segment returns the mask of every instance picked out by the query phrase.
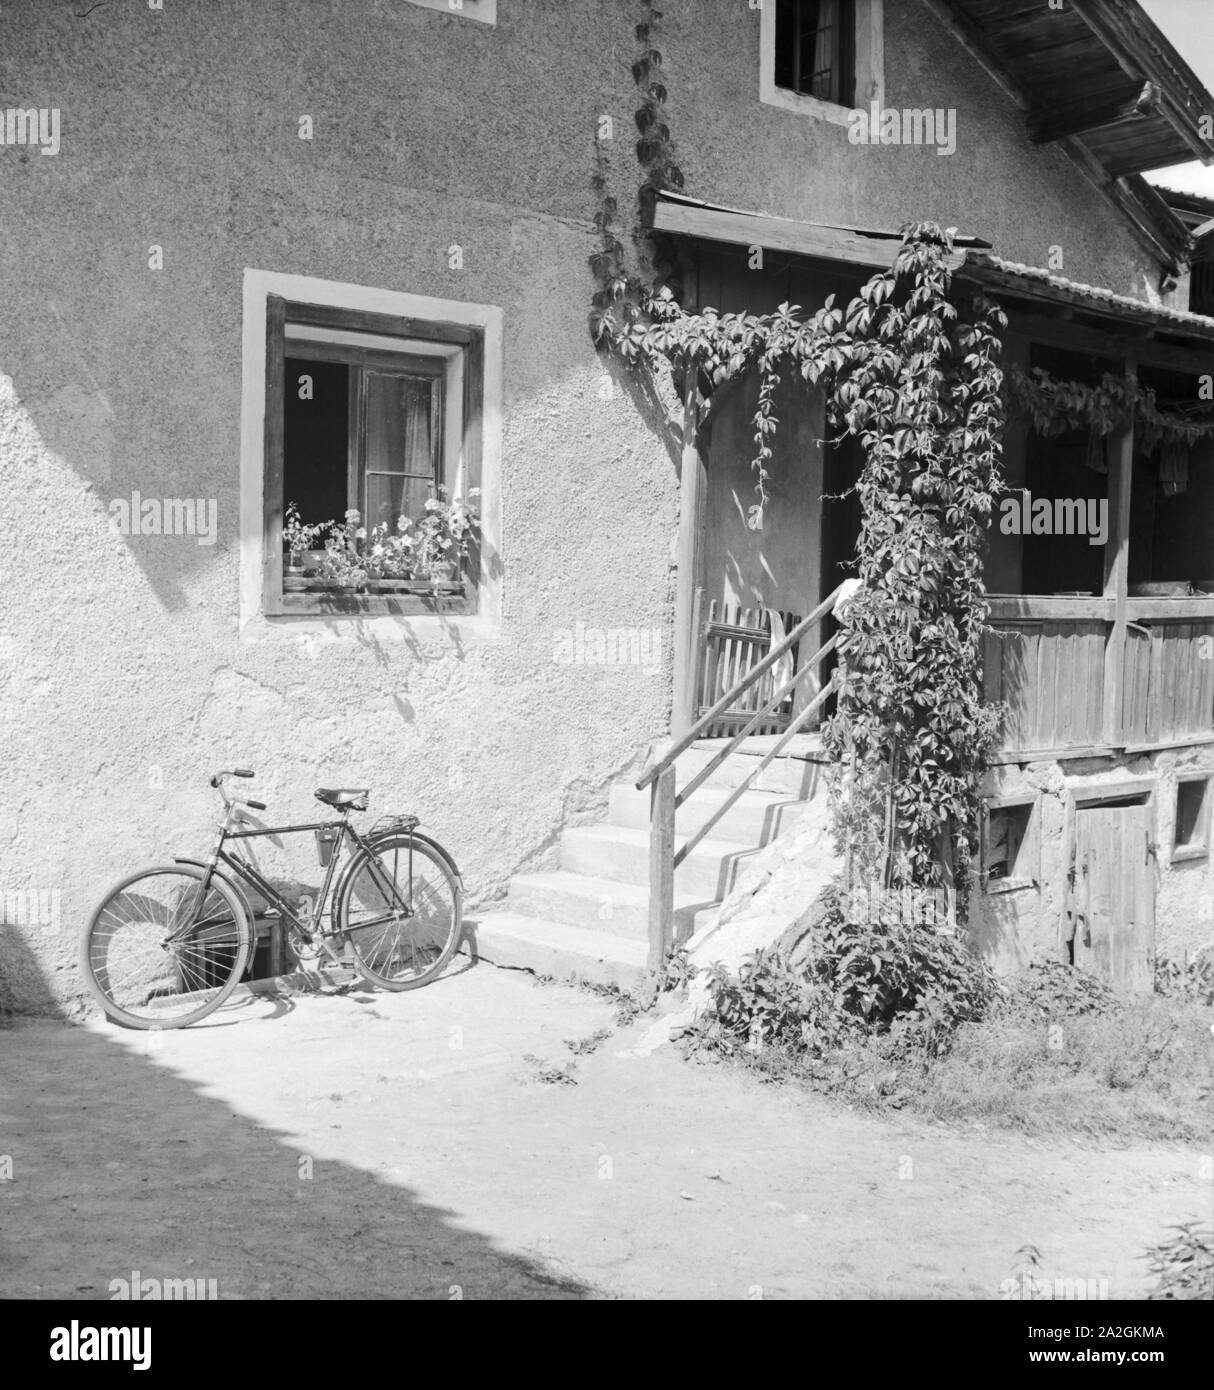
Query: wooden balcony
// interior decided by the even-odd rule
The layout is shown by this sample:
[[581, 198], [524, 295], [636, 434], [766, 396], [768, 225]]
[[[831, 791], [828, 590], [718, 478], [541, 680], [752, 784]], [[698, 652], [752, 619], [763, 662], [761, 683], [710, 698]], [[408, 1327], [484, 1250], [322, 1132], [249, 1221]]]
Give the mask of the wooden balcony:
[[1124, 645], [1113, 643], [1115, 602], [1109, 599], [995, 597], [991, 601], [991, 626], [982, 649], [985, 698], [1008, 703], [997, 761], [1022, 760], [1026, 754], [1054, 755], [1138, 750], [1214, 740], [1214, 597], [1127, 600]]

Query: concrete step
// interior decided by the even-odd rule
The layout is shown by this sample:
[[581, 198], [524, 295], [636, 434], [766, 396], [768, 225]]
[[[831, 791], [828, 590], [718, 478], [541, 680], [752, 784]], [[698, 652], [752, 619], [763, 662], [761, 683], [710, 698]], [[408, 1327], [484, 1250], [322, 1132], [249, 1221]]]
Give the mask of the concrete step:
[[[751, 790], [775, 792], [798, 798], [808, 797], [824, 789], [825, 764], [820, 761], [820, 745], [816, 736], [798, 737], [787, 746], [791, 749], [774, 758], [751, 785]], [[755, 767], [778, 740], [778, 735], [749, 738], [709, 778], [704, 786], [737, 787]], [[724, 748], [725, 740], [708, 740], [696, 743], [681, 755], [677, 763], [680, 786], [688, 780]]]
[[[518, 874], [511, 879], [505, 910], [515, 914], [643, 939], [647, 938], [649, 895], [647, 887], [589, 875], [556, 871]], [[675, 902], [675, 931], [691, 930], [697, 913], [713, 906], [713, 902], [677, 894]]]
[[[561, 870], [644, 887], [649, 883], [649, 831], [612, 825], [593, 825], [564, 829], [561, 838]], [[718, 839], [710, 836], [699, 842], [675, 872], [675, 892], [684, 897], [695, 897], [706, 903], [721, 901], [732, 887], [738, 873], [748, 857], [759, 851], [751, 844]], [[677, 837], [676, 848], [680, 848], [687, 837]]]
[[[770, 842], [792, 821], [803, 802], [779, 792], [746, 791], [712, 827], [711, 837], [757, 846]], [[651, 797], [649, 787], [639, 791], [633, 782], [620, 781], [611, 786], [607, 823], [632, 828], [649, 828]], [[731, 787], [706, 785], [696, 789], [677, 812], [677, 829], [689, 835], [704, 825], [733, 792]]]
[[496, 965], [530, 969], [560, 979], [576, 978], [629, 991], [643, 983], [648, 946], [645, 940], [553, 922], [510, 912], [491, 912], [465, 924], [465, 946], [473, 957]]

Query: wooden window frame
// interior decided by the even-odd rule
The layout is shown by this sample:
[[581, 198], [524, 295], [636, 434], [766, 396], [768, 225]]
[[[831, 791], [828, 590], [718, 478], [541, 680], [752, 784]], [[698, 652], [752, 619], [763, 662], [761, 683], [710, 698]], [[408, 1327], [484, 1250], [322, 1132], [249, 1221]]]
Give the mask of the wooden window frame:
[[[1214, 774], [1196, 771], [1177, 774], [1173, 803], [1173, 814], [1169, 863], [1176, 863], [1209, 857], [1209, 846], [1211, 817], [1212, 781]], [[1204, 784], [1202, 804], [1197, 823], [1197, 830], [1193, 839], [1183, 844], [1178, 844], [1175, 839], [1179, 813], [1179, 803], [1181, 786], [1194, 783]]]
[[443, 485], [448, 477], [444, 456], [445, 359], [438, 356], [419, 356], [405, 348], [396, 351], [294, 338], [288, 333], [284, 345], [284, 358], [342, 364], [351, 368], [348, 405], [347, 507], [359, 510], [365, 520], [368, 515], [366, 500], [366, 481], [370, 472], [365, 465], [367, 374], [376, 373], [429, 377], [437, 383], [431, 403], [431, 434], [435, 485]]
[[[1021, 792], [996, 795], [984, 798], [980, 831], [980, 876], [983, 893], [989, 897], [1028, 889], [1041, 890], [1041, 796], [1034, 792]], [[990, 844], [990, 820], [992, 811], [1018, 809], [1028, 807], [1028, 818], [1016, 858], [1016, 868], [1027, 868], [1030, 872], [1002, 878], [990, 879], [988, 871], [988, 855]]]
[[451, 0], [405, 0], [405, 2], [423, 8], [437, 11], [458, 19], [473, 21], [496, 28], [497, 0], [459, 0], [456, 4]]
[[[448, 456], [458, 455], [457, 478], [464, 491], [481, 486], [484, 396], [485, 331], [481, 327], [295, 301], [271, 292], [266, 295], [266, 323], [262, 529], [262, 615], [267, 617], [416, 616], [474, 616], [479, 610], [482, 565], [479, 540], [472, 542], [464, 572], [462, 593], [364, 594], [284, 593], [282, 582], [282, 530], [285, 505], [283, 427], [285, 357], [327, 352], [324, 339], [291, 339], [289, 349], [287, 326], [400, 341], [399, 352], [367, 348], [365, 362], [390, 362], [410, 355], [408, 344], [440, 345], [458, 353], [462, 370], [462, 426], [460, 439], [447, 439]], [[349, 428], [361, 429], [362, 413], [356, 401]], [[350, 343], [329, 345], [333, 351], [349, 351]]]
[[854, 0], [854, 33], [852, 40], [854, 91], [850, 100], [837, 102], [823, 100], [776, 85], [776, 5], [768, 0], [760, 8], [760, 53], [759, 100], [763, 104], [846, 127], [851, 112], [856, 109], [867, 110], [873, 101], [882, 106], [884, 97], [884, 0]]

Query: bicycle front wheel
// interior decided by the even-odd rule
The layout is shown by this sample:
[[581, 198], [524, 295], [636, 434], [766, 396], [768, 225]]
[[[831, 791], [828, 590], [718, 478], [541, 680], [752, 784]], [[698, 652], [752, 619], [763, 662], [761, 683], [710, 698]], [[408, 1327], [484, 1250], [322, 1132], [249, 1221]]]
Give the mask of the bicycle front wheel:
[[142, 870], [117, 883], [94, 912], [83, 937], [81, 961], [86, 985], [107, 1013], [118, 1022], [137, 1029], [180, 1028], [198, 1021], [217, 1009], [229, 996], [245, 971], [252, 949], [252, 931], [246, 910], [226, 882], [214, 875], [206, 885], [204, 869], [182, 864]]
[[460, 885], [441, 856], [427, 844], [406, 833], [382, 835], [368, 850], [360, 850], [351, 862], [338, 894], [334, 922], [349, 944], [356, 969], [372, 983], [388, 990], [403, 991], [426, 985], [442, 971], [459, 945], [462, 926], [462, 896]]

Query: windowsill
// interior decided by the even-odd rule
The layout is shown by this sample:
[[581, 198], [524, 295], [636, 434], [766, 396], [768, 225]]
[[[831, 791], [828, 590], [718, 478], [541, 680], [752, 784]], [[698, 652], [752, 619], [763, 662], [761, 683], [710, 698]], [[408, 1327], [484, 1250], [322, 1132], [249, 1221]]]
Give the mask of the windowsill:
[[1039, 884], [1036, 879], [1024, 877], [1018, 878], [1010, 877], [991, 880], [984, 881], [984, 893], [988, 896], [994, 896], [1029, 889], [1035, 890], [1039, 888]]
[[853, 108], [830, 102], [775, 85], [774, 81], [765, 80], [761, 83], [760, 102], [772, 106], [804, 116], [826, 121], [837, 125], [846, 126]]
[[1174, 863], [1209, 858], [1209, 848], [1203, 844], [1173, 847], [1170, 856], [1170, 863]]
[[352, 594], [312, 592], [283, 593], [279, 604], [267, 609], [266, 616], [304, 616], [331, 617], [351, 614], [397, 616], [475, 616], [474, 610], [462, 590], [453, 587], [448, 591], [387, 594]]

